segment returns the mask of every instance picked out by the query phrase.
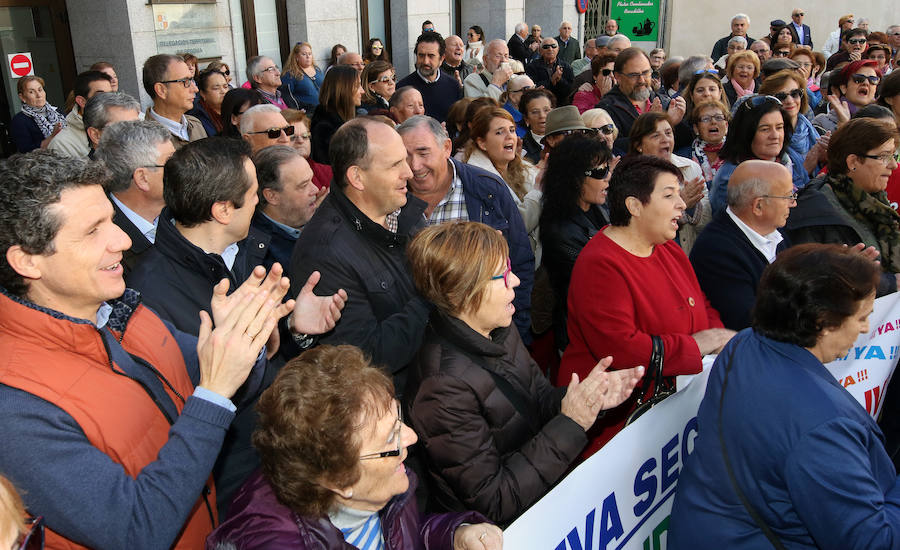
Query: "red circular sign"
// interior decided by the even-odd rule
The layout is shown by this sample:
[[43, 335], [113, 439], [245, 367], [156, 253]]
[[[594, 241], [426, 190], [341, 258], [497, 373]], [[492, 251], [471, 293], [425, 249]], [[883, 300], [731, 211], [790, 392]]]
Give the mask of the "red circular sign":
[[31, 60], [26, 55], [19, 54], [12, 57], [10, 61], [10, 67], [11, 71], [15, 76], [20, 77], [26, 76], [31, 72], [32, 68]]
[[587, 9], [589, 0], [576, 0], [576, 8], [579, 14], [580, 13], [585, 13]]

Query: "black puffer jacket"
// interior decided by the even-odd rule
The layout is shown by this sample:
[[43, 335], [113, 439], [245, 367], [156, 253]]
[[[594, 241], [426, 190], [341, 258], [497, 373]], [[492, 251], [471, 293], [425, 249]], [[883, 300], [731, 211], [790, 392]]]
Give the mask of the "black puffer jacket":
[[[499, 524], [509, 524], [546, 493], [564, 474], [587, 443], [585, 432], [577, 423], [559, 412], [565, 388], [554, 389], [541, 373], [522, 343], [517, 331], [508, 327], [494, 330], [490, 341], [459, 320], [435, 311], [431, 316], [424, 343], [411, 369], [407, 397], [411, 423], [420, 439], [432, 483], [431, 494], [438, 511], [477, 510]], [[516, 392], [515, 405], [498, 385], [495, 377], [502, 377], [508, 389]]]

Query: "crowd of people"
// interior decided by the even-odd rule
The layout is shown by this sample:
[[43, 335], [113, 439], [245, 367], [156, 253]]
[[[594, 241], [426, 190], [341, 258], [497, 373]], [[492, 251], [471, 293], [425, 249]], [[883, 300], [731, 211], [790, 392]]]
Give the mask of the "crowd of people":
[[[637, 404], [648, 366], [665, 379], [700, 372], [705, 355], [719, 354], [700, 413], [700, 435], [682, 473], [670, 527], [672, 547], [759, 547], [764, 539], [799, 547], [873, 547], [900, 538], [897, 466], [900, 462], [900, 391], [889, 387], [879, 427], [822, 366], [845, 353], [866, 324], [875, 297], [897, 292], [900, 281], [900, 133], [900, 24], [878, 31], [845, 14], [820, 52], [799, 8], [754, 41], [748, 16], [739, 13], [708, 56], [668, 57], [664, 50], [635, 48], [611, 18], [600, 35], [581, 42], [565, 20], [554, 38], [521, 21], [507, 41], [472, 25], [463, 37], [442, 35], [426, 20], [414, 45], [415, 70], [398, 76], [382, 40], [373, 37], [358, 54], [337, 43], [324, 70], [315, 64], [313, 44], [297, 42], [282, 66], [265, 55], [248, 59], [245, 85], [234, 87], [229, 66], [217, 60], [201, 69], [194, 55], [154, 54], [141, 67], [149, 109], [119, 88], [114, 66], [100, 61], [76, 77], [68, 109], [48, 105], [40, 76], [22, 77], [16, 85], [22, 107], [9, 128], [19, 153], [0, 163], [5, 192], [0, 199], [0, 415], [0, 543], [14, 549], [45, 540], [48, 548], [363, 548], [500, 549], [503, 529], [621, 430]], [[723, 406], [729, 374], [735, 396]], [[748, 414], [761, 421], [747, 430]]]

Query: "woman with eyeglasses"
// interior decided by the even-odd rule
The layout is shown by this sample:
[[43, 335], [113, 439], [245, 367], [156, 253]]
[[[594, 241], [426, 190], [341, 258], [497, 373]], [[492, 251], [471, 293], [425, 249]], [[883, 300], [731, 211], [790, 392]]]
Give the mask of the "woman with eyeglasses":
[[476, 512], [461, 512], [424, 516], [419, 512], [415, 492], [418, 478], [403, 463], [418, 436], [405, 422], [389, 376], [370, 362], [358, 348], [347, 346], [320, 346], [288, 362], [260, 398], [257, 407], [259, 415], [253, 438], [262, 466], [238, 491], [229, 510], [229, 517], [208, 537], [207, 548], [237, 547], [246, 550], [273, 548], [308, 550], [348, 548], [414, 550], [499, 550], [502, 546], [502, 531]]
[[691, 159], [674, 154], [675, 140], [674, 131], [665, 113], [661, 112], [648, 112], [639, 116], [632, 126], [629, 136], [629, 147], [628, 156], [649, 155], [672, 163], [681, 172], [683, 185], [679, 192], [685, 204], [685, 212], [679, 220], [678, 242], [688, 255], [694, 242], [702, 229], [711, 218], [706, 181], [699, 165]]
[[620, 156], [625, 153], [614, 150], [614, 143], [618, 135], [618, 129], [613, 122], [609, 114], [604, 109], [594, 108], [584, 112], [581, 116], [584, 125], [597, 131], [596, 137], [603, 141], [616, 157]]
[[569, 343], [566, 328], [568, 290], [573, 267], [580, 252], [592, 237], [609, 223], [605, 206], [611, 173], [616, 162], [606, 141], [582, 134], [574, 134], [565, 138], [556, 146], [548, 157], [546, 167], [542, 178], [544, 190], [540, 220], [540, 237], [543, 249], [542, 262], [547, 272], [554, 296], [553, 325], [556, 347], [561, 354]]
[[722, 86], [729, 105], [733, 105], [739, 97], [750, 95], [754, 93], [758, 84], [758, 78], [760, 74], [760, 62], [758, 56], [751, 50], [744, 50], [729, 56], [726, 68], [727, 82]]
[[711, 186], [718, 171], [726, 161], [719, 155], [727, 136], [731, 114], [727, 106], [719, 100], [707, 100], [694, 104], [689, 119], [696, 137], [689, 147], [676, 151], [677, 155], [690, 159], [699, 165], [708, 189]]
[[319, 103], [319, 92], [324, 79], [324, 73], [315, 63], [311, 44], [304, 42], [298, 42], [292, 49], [285, 64], [284, 69], [281, 74], [282, 83], [280, 88], [284, 99], [289, 108], [306, 110], [308, 112], [312, 111]]
[[218, 72], [224, 76], [226, 83], [229, 89], [233, 89], [231, 73], [229, 66], [225, 63], [221, 61], [213, 61], [208, 64], [204, 70], [213, 70]]
[[803, 159], [803, 166], [806, 171], [813, 176], [825, 165], [829, 136], [828, 134], [820, 136], [817, 130], [805, 115], [809, 109], [806, 90], [806, 82], [801, 73], [793, 70], [783, 70], [767, 77], [760, 88], [760, 94], [770, 95], [782, 102], [782, 110], [787, 114], [791, 124], [792, 131], [789, 148], [798, 156]]
[[362, 103], [360, 109], [371, 115], [378, 114], [388, 115], [390, 106], [389, 101], [395, 92], [397, 78], [393, 67], [388, 61], [374, 60], [366, 65], [361, 74], [361, 81], [364, 92]]
[[821, 134], [835, 130], [849, 119], [858, 109], [875, 102], [876, 92], [882, 76], [874, 60], [863, 59], [849, 63], [836, 76], [833, 70], [829, 79], [829, 87], [839, 90], [841, 96], [827, 95], [828, 105], [827, 111], [816, 116], [812, 121]]
[[199, 119], [209, 137], [219, 135], [224, 129], [221, 113], [223, 101], [229, 89], [224, 76], [218, 71], [206, 69], [199, 74], [196, 81], [199, 92], [199, 98], [195, 103], [194, 108], [185, 113]]
[[[604, 54], [599, 56], [595, 56], [591, 62], [590, 66], [593, 78], [593, 84], [583, 84], [580, 89], [575, 92], [572, 102], [578, 109], [580, 114], [595, 107], [602, 97], [612, 89], [616, 82], [614, 74], [615, 55], [611, 54]], [[587, 87], [591, 88], [589, 90], [585, 89]]]
[[473, 222], [457, 222], [430, 226], [418, 234], [406, 248], [418, 292], [434, 304], [423, 343], [411, 368], [406, 397], [411, 423], [422, 440], [426, 468], [432, 480], [431, 493], [434, 508], [441, 510], [473, 509], [506, 526], [540, 498], [569, 470], [588, 440], [585, 435], [600, 411], [617, 405], [627, 398], [643, 370], [638, 368], [606, 372], [611, 360], [606, 357], [581, 378], [567, 379], [561, 388], [554, 389], [531, 357], [512, 323], [514, 290], [520, 281], [510, 268], [508, 246], [503, 236], [489, 226]]
[[[612, 356], [614, 368], [628, 368], [637, 365], [649, 365], [655, 336], [662, 342], [663, 360], [662, 374], [666, 377], [701, 372], [703, 355], [718, 352], [735, 332], [724, 328], [717, 312], [712, 308], [700, 287], [687, 256], [674, 240], [685, 208], [680, 192], [683, 174], [670, 162], [648, 155], [629, 155], [622, 159], [613, 172], [607, 193], [610, 223], [592, 238], [580, 253], [573, 269], [568, 296], [568, 346], [565, 350], [556, 383], [564, 385], [574, 373], [584, 377], [601, 357]], [[588, 434], [591, 440], [584, 456], [590, 456], [621, 430], [627, 417], [635, 407], [637, 397], [633, 396], [620, 406], [607, 412]]]
[[895, 124], [878, 119], [860, 118], [851, 120], [837, 130], [831, 137], [828, 149], [828, 173], [812, 182], [799, 193], [797, 206], [793, 210], [785, 228], [785, 233], [793, 244], [809, 242], [845, 244], [851, 246], [862, 243], [876, 250], [883, 271], [878, 287], [878, 296], [897, 291], [897, 274], [900, 273], [900, 215], [890, 205], [885, 190], [892, 172], [898, 165], [895, 157], [900, 138]]
[[465, 150], [464, 157], [466, 163], [484, 169], [497, 176], [505, 182], [522, 216], [535, 258], [535, 267], [540, 266], [540, 250], [537, 232], [540, 210], [541, 190], [535, 187], [537, 169], [520, 158], [516, 151], [517, 139], [515, 122], [510, 114], [500, 107], [485, 107], [475, 114], [470, 127], [470, 140]]
[[370, 38], [365, 50], [364, 61], [367, 65], [374, 61], [380, 61], [390, 63], [390, 59], [382, 41], [380, 38]]
[[725, 143], [719, 154], [725, 161], [719, 169], [710, 188], [710, 203], [713, 215], [725, 209], [728, 181], [738, 164], [746, 160], [757, 159], [779, 162], [791, 170], [793, 184], [797, 190], [809, 183], [809, 175], [803, 165], [804, 158], [793, 151], [790, 147], [792, 128], [789, 116], [782, 108], [782, 102], [773, 96], [752, 95], [742, 99], [740, 103], [733, 108], [733, 116]]
[[343, 123], [355, 117], [362, 101], [363, 91], [356, 69], [351, 66], [334, 66], [325, 76], [320, 90], [319, 103], [314, 112], [310, 129], [312, 134], [312, 157], [316, 162], [330, 165], [329, 147], [332, 136]]
[[857, 338], [876, 327], [869, 325], [879, 268], [863, 255], [839, 246], [805, 245], [784, 250], [764, 272], [759, 283], [751, 329], [740, 332], [716, 358], [696, 420], [699, 430], [680, 473], [669, 525], [668, 548], [678, 550], [713, 548], [744, 550], [768, 548], [817, 549], [883, 549], [895, 547], [900, 535], [900, 481], [876, 422], [824, 365], [847, 355]]
[[800, 74], [804, 77], [808, 103], [811, 110], [816, 109], [822, 100], [822, 93], [814, 73], [817, 66], [817, 62], [815, 54], [811, 50], [804, 48], [797, 48], [791, 53], [790, 58], [798, 64]]
[[466, 39], [466, 49], [463, 55], [463, 62], [474, 67], [477, 66], [483, 66], [483, 59], [485, 46], [484, 41], [484, 32], [480, 26], [474, 25], [467, 30]]

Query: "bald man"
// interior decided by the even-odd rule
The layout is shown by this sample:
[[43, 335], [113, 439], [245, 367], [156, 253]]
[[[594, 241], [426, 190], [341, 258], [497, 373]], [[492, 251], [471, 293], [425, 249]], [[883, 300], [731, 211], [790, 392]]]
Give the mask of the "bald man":
[[780, 163], [758, 160], [748, 160], [738, 165], [727, 184], [727, 208], [717, 214], [698, 237], [689, 257], [703, 291], [719, 314], [726, 328], [740, 330], [750, 325], [757, 284], [765, 267], [775, 259], [777, 253], [789, 246], [779, 230], [785, 225], [792, 209], [796, 204], [791, 172]]

